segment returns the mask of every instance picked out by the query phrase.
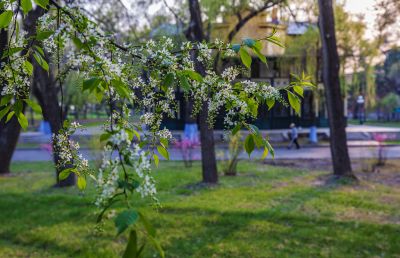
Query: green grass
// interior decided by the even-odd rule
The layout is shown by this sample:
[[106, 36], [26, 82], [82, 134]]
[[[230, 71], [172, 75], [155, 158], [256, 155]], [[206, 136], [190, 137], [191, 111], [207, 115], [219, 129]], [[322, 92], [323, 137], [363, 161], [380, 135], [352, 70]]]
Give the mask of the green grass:
[[[234, 177], [222, 177], [219, 186], [206, 188], [197, 186], [201, 176], [199, 163], [187, 170], [181, 163], [164, 162], [156, 172], [160, 200], [163, 207], [155, 211], [140, 201], [136, 204], [147, 214], [158, 229], [158, 237], [168, 257], [400, 257], [400, 189], [376, 183], [364, 182], [359, 185], [320, 185], [321, 179], [327, 172], [297, 170], [268, 166], [256, 163], [244, 162], [239, 165], [240, 176]], [[126, 235], [116, 238], [113, 221], [106, 221], [103, 232], [95, 231], [96, 209], [92, 203], [94, 198], [94, 189], [90, 186], [84, 195], [74, 188], [66, 189], [51, 188], [54, 182], [53, 169], [50, 163], [18, 163], [13, 166], [14, 175], [0, 178], [0, 257], [118, 257], [124, 249]], [[145, 257], [158, 257], [153, 249], [147, 247]]]

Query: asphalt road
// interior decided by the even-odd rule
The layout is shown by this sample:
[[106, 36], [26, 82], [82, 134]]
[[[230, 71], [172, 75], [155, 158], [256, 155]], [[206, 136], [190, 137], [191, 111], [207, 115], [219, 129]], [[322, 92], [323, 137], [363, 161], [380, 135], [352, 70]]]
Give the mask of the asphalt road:
[[[275, 148], [275, 159], [330, 159], [331, 157], [329, 146], [320, 147], [309, 147], [298, 150], [294, 149], [289, 150], [285, 148]], [[48, 161], [52, 160], [51, 153], [45, 150], [39, 149], [18, 149], [14, 152], [13, 161]], [[373, 146], [369, 147], [365, 146], [353, 146], [349, 148], [351, 158], [371, 158], [377, 156], [378, 148]], [[385, 151], [387, 158], [391, 159], [400, 158], [400, 145], [395, 146], [385, 146]], [[170, 160], [182, 160], [182, 152], [178, 149], [170, 149]], [[94, 155], [97, 155], [93, 151], [82, 149], [81, 153], [89, 159], [93, 159]], [[201, 158], [200, 149], [198, 148], [192, 152], [192, 156], [194, 160], [198, 160]], [[227, 150], [225, 149], [216, 148], [217, 155], [221, 158], [221, 154]], [[254, 158], [260, 157], [262, 153], [261, 151], [255, 151], [251, 157]], [[242, 153], [242, 158], [248, 158], [247, 153]], [[272, 157], [269, 156], [268, 159]]]

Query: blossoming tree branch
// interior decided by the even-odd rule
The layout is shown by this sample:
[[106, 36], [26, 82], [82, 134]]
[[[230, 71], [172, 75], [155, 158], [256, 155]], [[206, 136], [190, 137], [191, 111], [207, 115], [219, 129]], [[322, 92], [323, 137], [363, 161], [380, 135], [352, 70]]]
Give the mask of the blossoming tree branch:
[[[91, 178], [99, 191], [95, 203], [99, 208], [98, 222], [102, 221], [104, 213], [117, 204], [123, 203], [126, 208], [116, 216], [115, 223], [119, 235], [130, 228], [130, 236], [125, 253], [126, 257], [138, 257], [144, 248], [136, 241], [140, 223], [144, 229], [144, 236], [163, 254], [162, 250], [155, 238], [155, 232], [143, 214], [139, 212], [132, 201], [139, 196], [157, 204], [155, 181], [151, 173], [152, 165], [158, 166], [160, 157], [169, 160], [168, 146], [173, 134], [160, 126], [164, 117], [175, 117], [178, 105], [175, 94], [179, 89], [194, 102], [193, 116], [198, 114], [204, 102], [208, 103], [208, 122], [211, 127], [219, 111], [223, 110], [225, 127], [234, 135], [241, 129], [246, 129], [250, 132], [244, 141], [244, 147], [249, 156], [255, 148], [262, 148], [264, 152], [262, 158], [274, 153], [268, 139], [263, 137], [257, 127], [248, 122], [257, 117], [259, 105], [266, 104], [269, 110], [278, 102], [300, 112], [300, 102], [304, 88], [313, 86], [304, 74], [300, 76], [293, 75], [293, 81], [285, 87], [277, 88], [263, 82], [255, 82], [239, 78], [243, 67], [229, 66], [220, 75], [212, 69], [216, 52], [221, 56], [230, 58], [239, 57], [245, 68], [250, 69], [253, 54], [266, 64], [266, 58], [261, 52], [264, 43], [281, 45], [275, 33], [259, 39], [246, 38], [239, 44], [228, 44], [218, 40], [212, 43], [196, 42], [185, 42], [178, 46], [169, 38], [164, 38], [159, 41], [150, 40], [143, 44], [117, 44], [113, 36], [107, 35], [80, 10], [79, 6], [48, 0], [2, 0], [0, 4], [0, 29], [9, 30], [8, 43], [1, 60], [0, 82], [2, 86], [0, 105], [0, 118], [9, 121], [14, 115], [23, 129], [28, 127], [28, 121], [23, 112], [25, 104], [40, 113], [42, 108], [29, 98], [30, 88], [35, 62], [44, 70], [54, 69], [62, 92], [62, 82], [70, 72], [78, 73], [83, 80], [81, 91], [88, 91], [100, 101], [105, 99], [109, 105], [110, 113], [99, 140], [105, 143], [101, 167], [96, 171], [91, 168], [87, 159], [80, 154], [78, 142], [71, 141], [70, 137], [80, 126], [77, 122], [64, 121], [61, 131], [53, 135], [53, 149], [61, 156], [56, 166], [62, 171], [59, 175], [60, 181], [75, 173], [78, 179], [77, 184], [81, 191], [85, 189], [87, 180]], [[34, 35], [28, 35], [20, 25], [20, 17], [24, 17], [35, 8], [43, 8], [46, 12], [39, 19]], [[131, 107], [143, 111], [139, 122], [131, 123]], [[197, 71], [198, 64], [205, 68], [203, 72]], [[52, 56], [46, 61], [46, 55]]]

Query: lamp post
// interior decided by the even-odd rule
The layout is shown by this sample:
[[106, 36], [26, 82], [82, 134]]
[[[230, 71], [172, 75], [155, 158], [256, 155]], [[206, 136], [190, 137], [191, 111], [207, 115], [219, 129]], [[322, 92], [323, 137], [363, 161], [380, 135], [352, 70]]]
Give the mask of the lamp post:
[[364, 124], [363, 123], [363, 111], [364, 103], [365, 101], [363, 96], [361, 95], [359, 95], [357, 99], [357, 103], [359, 106], [358, 110], [359, 120], [360, 125]]

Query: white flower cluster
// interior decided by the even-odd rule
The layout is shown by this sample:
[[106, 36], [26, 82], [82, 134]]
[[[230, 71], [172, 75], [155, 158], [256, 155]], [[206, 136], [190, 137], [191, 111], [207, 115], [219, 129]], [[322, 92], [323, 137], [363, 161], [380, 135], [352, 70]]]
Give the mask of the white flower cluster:
[[[95, 203], [97, 207], [103, 207], [107, 205], [112, 197], [123, 192], [119, 191], [119, 182], [121, 180], [121, 172], [119, 168], [123, 168], [121, 165], [121, 160], [118, 158], [112, 158], [112, 148], [107, 146], [106, 145], [103, 155], [103, 160], [96, 179], [96, 185], [98, 193]], [[129, 158], [132, 169], [123, 173], [129, 173], [129, 179], [133, 176], [138, 184], [135, 189], [136, 192], [140, 194], [142, 198], [146, 197], [150, 197], [156, 200], [156, 190], [154, 178], [151, 175], [151, 167], [150, 162], [145, 151], [144, 151], [135, 143], [132, 148], [126, 148], [120, 151]], [[133, 175], [130, 171], [133, 171]]]
[[148, 196], [155, 199], [156, 190], [154, 177], [151, 176], [151, 167], [150, 162], [145, 152], [141, 150], [138, 144], [134, 144], [133, 149], [130, 153], [130, 158], [133, 162], [133, 169], [136, 174], [141, 181], [139, 185], [136, 190], [143, 198]]
[[158, 131], [157, 134], [158, 137], [163, 138], [168, 140], [172, 139], [172, 135], [171, 131], [166, 128], [163, 129]]
[[105, 206], [113, 195], [117, 192], [118, 183], [119, 175], [118, 165], [119, 161], [118, 159], [110, 160], [106, 156], [110, 151], [106, 146], [103, 156], [103, 160], [96, 179], [96, 186], [98, 190], [98, 195], [95, 202], [95, 206], [101, 207]]
[[221, 75], [223, 79], [227, 80], [227, 81], [231, 82], [236, 79], [240, 72], [238, 68], [233, 66], [230, 66], [225, 69]]
[[197, 60], [200, 62], [208, 64], [212, 59], [212, 49], [209, 49], [208, 45], [205, 43], [198, 43], [197, 47], [198, 49], [198, 53]]
[[221, 40], [218, 38], [214, 41], [214, 43], [215, 47], [219, 50], [217, 51], [222, 51], [226, 46], [225, 42]]
[[73, 162], [73, 151], [79, 148], [79, 144], [77, 145], [72, 142], [73, 141], [70, 142], [68, 133], [63, 133], [53, 134], [52, 138], [53, 142], [53, 146], [55, 150], [59, 155], [60, 160], [58, 164], [61, 168], [62, 167], [66, 166], [68, 164], [72, 164]]
[[130, 144], [130, 141], [128, 133], [123, 129], [122, 129], [117, 132], [117, 133], [112, 135], [110, 139], [110, 140], [113, 144], [119, 146], [117, 145], [126, 144]]
[[79, 127], [80, 127], [79, 123], [71, 123], [70, 127], [61, 129], [57, 134], [53, 134], [52, 138], [54, 151], [59, 154], [59, 158], [57, 166], [61, 169], [71, 165], [74, 165], [78, 172], [81, 174], [89, 173], [89, 164], [87, 159], [83, 157], [84, 156], [78, 152], [80, 148], [79, 143], [71, 140], [71, 136], [75, 131]]
[[4, 61], [0, 63], [0, 85], [4, 85], [0, 94], [3, 96], [7, 95], [11, 95], [15, 96], [20, 99], [29, 98], [30, 78], [30, 73], [33, 71], [27, 66], [32, 66], [27, 63], [24, 57], [17, 54], [13, 54], [12, 49], [24, 49], [27, 43], [26, 40], [26, 32], [22, 30], [17, 38], [12, 38], [8, 51], [3, 52], [3, 55], [7, 54], [9, 56], [3, 59]]

